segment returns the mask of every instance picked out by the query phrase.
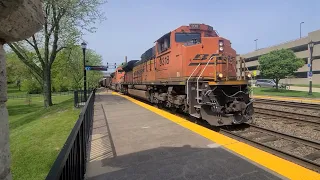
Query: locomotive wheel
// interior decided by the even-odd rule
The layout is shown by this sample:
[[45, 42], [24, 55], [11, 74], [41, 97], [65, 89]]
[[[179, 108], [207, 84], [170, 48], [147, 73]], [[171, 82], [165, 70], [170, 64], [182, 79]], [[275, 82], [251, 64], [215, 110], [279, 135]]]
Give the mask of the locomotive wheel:
[[170, 108], [171, 112], [175, 114], [177, 113], [178, 109], [176, 108]]

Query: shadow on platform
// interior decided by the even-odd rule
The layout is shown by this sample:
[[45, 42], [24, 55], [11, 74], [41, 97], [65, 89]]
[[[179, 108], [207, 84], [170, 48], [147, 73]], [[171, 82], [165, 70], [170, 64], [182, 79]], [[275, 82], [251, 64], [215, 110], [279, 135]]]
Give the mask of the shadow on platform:
[[125, 155], [113, 157], [111, 152], [109, 157], [105, 158], [100, 161], [92, 161], [88, 168], [94, 169], [97, 175], [88, 179], [92, 180], [121, 179], [128, 179], [132, 180], [139, 179], [153, 180], [176, 179], [193, 179], [197, 180], [204, 179], [215, 179], [220, 180], [224, 179], [245, 180], [249, 180], [253, 179], [262, 180], [280, 179], [280, 178], [225, 150], [218, 146], [209, 148], [194, 148], [189, 145], [186, 145], [182, 147], [161, 147]]

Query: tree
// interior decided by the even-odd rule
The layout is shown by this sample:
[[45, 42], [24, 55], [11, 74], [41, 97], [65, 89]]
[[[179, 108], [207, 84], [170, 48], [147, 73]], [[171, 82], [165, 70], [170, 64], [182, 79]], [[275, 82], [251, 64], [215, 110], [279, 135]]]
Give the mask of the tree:
[[35, 78], [37, 78], [37, 77], [23, 62], [19, 60], [18, 56], [13, 52], [11, 51], [10, 53], [10, 51], [6, 53], [6, 60], [7, 80], [8, 84], [16, 84], [16, 85], [19, 89], [19, 91], [22, 85], [22, 89], [28, 93], [41, 93], [42, 91], [42, 85], [41, 80]]
[[[77, 42], [82, 34], [81, 30], [86, 30], [89, 32], [94, 32], [95, 27], [91, 26], [98, 20], [102, 20], [104, 18], [103, 13], [100, 12], [98, 8], [100, 5], [104, 4], [104, 0], [44, 0], [44, 4], [43, 9], [45, 13], [45, 20], [43, 30], [35, 34], [30, 38], [17, 43], [7, 43], [18, 56], [20, 60], [26, 64], [30, 68], [42, 85], [44, 98], [44, 106], [47, 107], [52, 105], [51, 90], [51, 68], [59, 52], [65, 48]], [[33, 51], [30, 55], [26, 52]]]
[[[78, 90], [83, 88], [83, 65], [82, 48], [78, 45], [76, 46], [72, 46], [71, 48], [65, 49], [58, 55], [57, 59], [53, 65], [52, 69], [53, 79], [53, 86], [55, 90], [77, 89]], [[102, 57], [94, 51], [90, 49], [87, 49], [86, 58], [86, 64], [93, 66], [98, 66], [102, 65]], [[95, 71], [87, 71], [88, 88], [93, 87], [90, 81], [94, 82], [92, 83], [98, 82], [99, 79], [102, 78], [102, 73]]]
[[274, 80], [276, 84], [276, 88], [278, 91], [278, 87], [279, 81], [287, 76], [295, 74], [294, 73], [294, 72], [304, 65], [304, 61], [301, 59], [296, 57], [296, 56], [292, 50], [284, 49], [280, 49], [282, 50], [276, 50], [272, 51], [269, 53], [261, 56], [258, 61], [259, 61], [261, 74], [263, 77], [270, 78]]
[[22, 80], [27, 74], [27, 69], [25, 65], [21, 62], [14, 52], [9, 52], [7, 53], [6, 54], [6, 62], [7, 82], [10, 83], [16, 83], [19, 88], [18, 82]]
[[[99, 71], [89, 71], [87, 74], [87, 80], [88, 84], [87, 84], [89, 89], [91, 89], [95, 88], [96, 84], [97, 86], [99, 81], [103, 76], [103, 73]], [[90, 66], [98, 66], [102, 65], [102, 57], [94, 51], [89, 49], [87, 53], [87, 61], [86, 63]]]

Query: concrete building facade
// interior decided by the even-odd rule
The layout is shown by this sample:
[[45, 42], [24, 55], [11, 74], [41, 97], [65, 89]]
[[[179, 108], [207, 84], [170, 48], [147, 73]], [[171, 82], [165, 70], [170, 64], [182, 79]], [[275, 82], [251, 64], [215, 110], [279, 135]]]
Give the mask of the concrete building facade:
[[247, 69], [252, 73], [252, 71], [256, 70], [257, 74], [256, 80], [257, 79], [261, 78], [260, 73], [258, 69], [259, 64], [257, 59], [262, 55], [269, 53], [271, 51], [279, 49], [289, 49], [293, 50], [298, 58], [302, 58], [305, 62], [305, 65], [299, 69], [294, 73], [294, 77], [286, 79], [281, 80], [282, 83], [295, 84], [309, 84], [308, 71], [309, 71], [308, 62], [311, 54], [310, 47], [310, 42], [313, 42], [314, 46], [313, 47], [313, 56], [312, 54], [313, 60], [312, 65], [313, 73], [312, 80], [314, 84], [320, 84], [320, 29], [312, 32], [308, 33], [308, 36], [302, 37], [298, 39], [282, 43], [277, 45], [264, 48], [251, 52], [243, 54], [237, 56], [237, 71], [240, 76], [240, 57], [245, 58], [245, 65]]

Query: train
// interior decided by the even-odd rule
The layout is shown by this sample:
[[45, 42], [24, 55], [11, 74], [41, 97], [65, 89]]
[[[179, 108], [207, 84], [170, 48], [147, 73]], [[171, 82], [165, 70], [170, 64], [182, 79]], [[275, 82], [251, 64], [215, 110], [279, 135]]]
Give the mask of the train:
[[102, 77], [104, 78], [100, 79], [99, 84], [101, 87], [105, 87], [105, 88], [109, 87], [112, 83], [112, 77], [110, 76], [105, 76], [107, 77]]
[[236, 51], [232, 48], [230, 40], [219, 36], [217, 32], [212, 26], [205, 24], [194, 24], [183, 25], [174, 30], [167, 33], [155, 41], [154, 46], [146, 50], [141, 56], [140, 60], [131, 60], [118, 67], [112, 74], [112, 79], [109, 87], [124, 94], [145, 100], [160, 107], [170, 108], [174, 111], [185, 113], [197, 119], [206, 121], [212, 126], [221, 126], [241, 124], [251, 121], [254, 113], [253, 106], [253, 100], [250, 96], [249, 81], [252, 75], [246, 71], [237, 76], [236, 67]]

